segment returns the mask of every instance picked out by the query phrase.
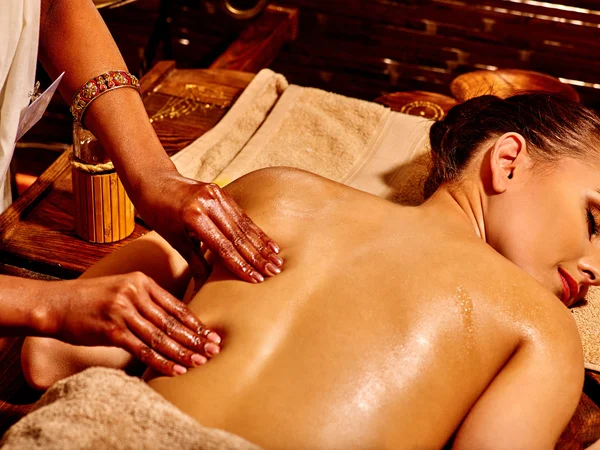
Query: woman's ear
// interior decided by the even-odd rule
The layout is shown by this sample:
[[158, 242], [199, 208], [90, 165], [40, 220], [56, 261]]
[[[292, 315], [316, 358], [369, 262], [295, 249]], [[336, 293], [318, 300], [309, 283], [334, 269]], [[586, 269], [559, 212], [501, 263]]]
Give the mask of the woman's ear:
[[511, 132], [503, 135], [496, 140], [491, 150], [489, 162], [492, 179], [492, 188], [497, 193], [504, 192], [514, 178], [515, 174], [520, 172], [526, 159], [528, 158], [527, 154], [526, 143], [523, 137], [517, 133]]

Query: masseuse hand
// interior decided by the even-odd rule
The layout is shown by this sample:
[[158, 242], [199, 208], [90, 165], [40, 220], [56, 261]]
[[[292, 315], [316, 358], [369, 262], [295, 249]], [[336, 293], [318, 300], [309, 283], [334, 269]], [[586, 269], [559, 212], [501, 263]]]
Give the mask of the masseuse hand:
[[159, 183], [155, 183], [154, 193], [149, 191], [150, 187], [144, 190], [144, 201], [136, 202], [137, 207], [145, 221], [171, 244], [190, 264], [193, 271], [197, 272], [201, 262], [204, 262], [200, 246], [201, 243], [220, 256], [229, 270], [243, 280], [254, 283], [262, 282], [265, 276], [273, 276], [280, 273], [283, 260], [277, 255], [279, 248], [242, 210], [230, 196], [217, 185], [204, 183], [185, 178], [177, 174], [163, 178]]
[[66, 342], [79, 345], [120, 347], [132, 354], [145, 364], [166, 375], [173, 375], [185, 372], [185, 368], [200, 365], [219, 352], [220, 337], [214, 332], [208, 330], [185, 305], [158, 286], [152, 279], [139, 272], [129, 274], [51, 283], [63, 292], [48, 295], [48, 314], [50, 335]]

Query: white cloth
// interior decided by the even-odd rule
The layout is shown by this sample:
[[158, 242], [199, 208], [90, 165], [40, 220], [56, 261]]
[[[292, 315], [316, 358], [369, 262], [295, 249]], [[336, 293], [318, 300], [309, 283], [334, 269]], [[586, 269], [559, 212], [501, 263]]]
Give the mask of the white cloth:
[[8, 177], [9, 164], [14, 152], [16, 135], [20, 118], [23, 111], [29, 103], [29, 95], [32, 91], [34, 85], [38, 46], [40, 18], [40, 0], [0, 0], [0, 213], [11, 203], [10, 183]]

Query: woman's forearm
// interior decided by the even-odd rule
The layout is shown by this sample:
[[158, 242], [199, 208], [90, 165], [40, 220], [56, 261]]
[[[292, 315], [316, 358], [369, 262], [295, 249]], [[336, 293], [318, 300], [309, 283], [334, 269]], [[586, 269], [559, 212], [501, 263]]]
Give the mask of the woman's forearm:
[[[70, 103], [74, 92], [91, 78], [110, 70], [127, 70], [126, 65], [108, 29], [91, 0], [42, 0], [40, 36], [40, 59], [45, 68], [53, 78], [65, 71], [60, 90], [66, 102]], [[142, 101], [134, 89], [125, 88], [106, 93], [89, 105], [84, 116], [84, 125], [93, 132], [106, 149], [135, 204], [137, 195], [142, 195], [143, 189], [151, 180], [159, 182], [162, 177], [176, 174], [176, 170], [161, 145], [149, 121]]]

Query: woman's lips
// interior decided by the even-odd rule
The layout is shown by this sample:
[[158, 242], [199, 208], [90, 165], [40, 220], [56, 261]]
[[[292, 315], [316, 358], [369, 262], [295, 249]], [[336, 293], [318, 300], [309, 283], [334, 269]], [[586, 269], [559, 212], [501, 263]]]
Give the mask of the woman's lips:
[[565, 271], [559, 267], [559, 272], [563, 286], [563, 291], [561, 299], [563, 303], [568, 304], [569, 300], [573, 299], [578, 295], [579, 291], [578, 283]]

